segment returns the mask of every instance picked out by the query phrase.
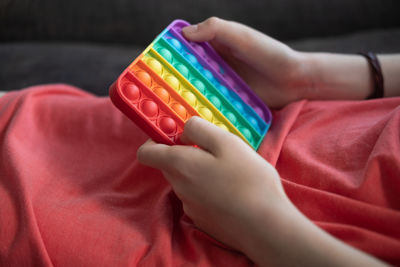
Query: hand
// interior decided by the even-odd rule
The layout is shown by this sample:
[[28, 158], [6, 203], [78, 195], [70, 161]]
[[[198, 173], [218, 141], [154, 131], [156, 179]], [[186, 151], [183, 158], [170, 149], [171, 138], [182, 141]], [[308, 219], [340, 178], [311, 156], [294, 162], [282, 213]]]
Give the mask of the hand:
[[278, 173], [274, 168], [238, 137], [198, 117], [193, 117], [187, 122], [181, 140], [187, 144], [195, 144], [201, 147], [200, 149], [192, 146], [169, 146], [148, 141], [139, 148], [137, 155], [141, 163], [161, 170], [182, 202], [184, 211], [193, 221], [197, 227], [226, 244], [236, 249], [244, 251], [244, 246], [249, 244], [246, 240], [252, 236], [254, 227], [248, 227], [256, 221], [257, 214], [269, 212], [272, 218], [275, 213], [285, 209], [290, 204], [283, 190]]
[[170, 146], [149, 141], [140, 147], [137, 153], [138, 159], [141, 163], [161, 170], [182, 202], [184, 211], [193, 221], [197, 227], [227, 245], [244, 253], [259, 266], [294, 266], [382, 266], [381, 262], [335, 239], [317, 227], [297, 210], [284, 193], [277, 171], [238, 137], [198, 117], [193, 117], [187, 122], [181, 139], [184, 144], [195, 144], [200, 147], [176, 145]]
[[193, 41], [208, 41], [238, 73], [249, 85], [266, 104], [273, 108], [279, 108], [293, 101], [306, 97], [312, 89], [312, 83], [305, 54], [293, 50], [284, 44], [265, 35], [251, 28], [236, 22], [228, 21], [213, 17], [201, 23], [184, 28], [183, 33], [186, 38]]
[[[208, 41], [238, 73], [267, 105], [273, 108], [279, 108], [291, 102], [302, 99], [321, 100], [343, 99], [350, 100], [364, 100], [373, 92], [374, 84], [369, 64], [362, 56], [324, 53], [308, 53], [295, 51], [286, 45], [260, 32], [239, 23], [212, 17], [201, 23], [184, 28], [183, 33], [187, 39], [194, 41]], [[400, 55], [379, 55], [385, 82], [385, 96], [400, 96], [400, 79], [398, 74], [400, 67]]]

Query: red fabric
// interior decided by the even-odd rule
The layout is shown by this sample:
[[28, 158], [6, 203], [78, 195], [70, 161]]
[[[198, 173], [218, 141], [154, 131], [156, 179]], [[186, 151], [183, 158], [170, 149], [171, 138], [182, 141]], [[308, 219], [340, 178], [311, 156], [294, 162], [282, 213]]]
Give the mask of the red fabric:
[[[194, 227], [183, 214], [181, 205], [159, 171], [139, 165], [135, 158], [136, 150], [147, 138], [139, 129], [113, 106], [108, 98], [99, 98], [65, 85], [47, 85], [9, 93], [0, 98], [0, 265], [35, 266], [176, 266], [184, 265], [209, 266], [248, 266], [253, 264], [242, 254], [226, 249]], [[275, 113], [273, 124], [258, 153], [275, 165], [281, 175], [286, 192], [297, 207], [318, 225], [341, 240], [393, 264], [400, 264], [400, 97], [368, 101], [296, 102]]]

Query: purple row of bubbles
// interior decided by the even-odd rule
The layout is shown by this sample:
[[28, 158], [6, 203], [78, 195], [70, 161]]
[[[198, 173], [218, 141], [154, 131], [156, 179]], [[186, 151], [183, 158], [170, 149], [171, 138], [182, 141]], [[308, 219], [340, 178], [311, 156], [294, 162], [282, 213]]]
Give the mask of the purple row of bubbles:
[[[254, 93], [246, 84], [222, 59], [211, 46], [207, 43], [195, 43], [197, 47], [196, 48], [201, 54], [202, 51], [212, 57], [208, 57], [209, 60], [213, 60], [215, 63], [209, 65], [214, 67], [219, 66], [215, 71], [221, 75], [228, 85], [232, 88], [239, 94], [240, 91], [245, 91], [242, 95], [246, 94], [248, 101], [247, 103], [258, 113], [260, 117], [264, 119], [268, 124], [271, 123], [272, 118], [271, 113], [267, 106]], [[190, 25], [188, 22], [181, 20], [176, 20], [166, 29], [172, 32], [181, 35], [181, 31], [183, 27]]]

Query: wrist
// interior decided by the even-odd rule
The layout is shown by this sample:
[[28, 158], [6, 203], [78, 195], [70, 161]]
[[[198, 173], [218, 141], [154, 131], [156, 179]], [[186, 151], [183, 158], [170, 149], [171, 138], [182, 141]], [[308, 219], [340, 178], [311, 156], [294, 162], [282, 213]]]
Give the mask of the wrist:
[[380, 261], [343, 243], [322, 230], [302, 214], [294, 205], [289, 202], [289, 205], [281, 206], [276, 206], [276, 212], [273, 213], [269, 210], [259, 214], [255, 223], [250, 223], [248, 228], [253, 230], [248, 232], [249, 236], [243, 244], [244, 249], [242, 251], [259, 266], [367, 266], [383, 266]]
[[246, 231], [239, 249], [258, 265], [262, 266], [279, 263], [277, 259], [281, 256], [285, 257], [283, 254], [290, 244], [291, 242], [292, 231], [299, 228], [299, 222], [303, 219], [301, 214], [287, 198], [286, 200], [275, 203], [270, 202], [266, 205], [259, 206], [253, 217], [250, 218], [242, 225], [246, 225]]
[[243, 244], [248, 246], [242, 251], [259, 266], [291, 266], [295, 264], [301, 266], [326, 265], [326, 260], [320, 251], [320, 246], [324, 247], [325, 235], [322, 231], [302, 214], [297, 209], [292, 203], [283, 207], [277, 207], [276, 212], [272, 215], [270, 209], [268, 212], [260, 213], [257, 221], [253, 226], [252, 231], [249, 232], [247, 243]]
[[307, 99], [318, 99], [317, 95], [318, 95], [317, 89], [322, 81], [321, 77], [320, 76], [318, 63], [319, 59], [317, 55], [314, 53], [305, 52], [301, 52], [301, 58], [303, 63], [304, 73], [305, 78], [307, 81], [307, 90], [305, 91], [304, 98]]
[[306, 98], [314, 100], [332, 100], [337, 99], [360, 100], [365, 99], [370, 95], [373, 90], [373, 82], [368, 63], [361, 55], [347, 55], [324, 53], [304, 53], [304, 60], [311, 86], [307, 92]]
[[294, 95], [295, 100], [306, 99], [313, 99], [315, 93], [316, 75], [314, 59], [311, 53], [297, 51], [293, 50], [293, 52], [291, 56], [294, 62], [293, 67], [292, 75], [288, 79], [294, 82], [291, 86], [296, 90], [293, 90], [295, 97]]

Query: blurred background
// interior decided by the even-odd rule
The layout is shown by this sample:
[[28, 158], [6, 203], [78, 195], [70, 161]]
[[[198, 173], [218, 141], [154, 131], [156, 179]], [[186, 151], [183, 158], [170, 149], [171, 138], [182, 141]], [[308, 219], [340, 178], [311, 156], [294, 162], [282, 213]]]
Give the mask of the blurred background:
[[107, 95], [109, 86], [129, 64], [173, 19], [182, 18], [194, 24], [212, 16], [238, 21], [251, 26], [299, 50], [350, 53], [369, 50], [379, 53], [389, 53], [400, 52], [400, 0], [394, 0], [251, 0], [240, 1], [226, 0], [169, 0], [165, 1], [155, 0], [138, 1], [134, 0], [63, 0], [0, 0], [0, 91], [9, 91], [32, 85], [47, 83], [68, 83], [99, 95]]

